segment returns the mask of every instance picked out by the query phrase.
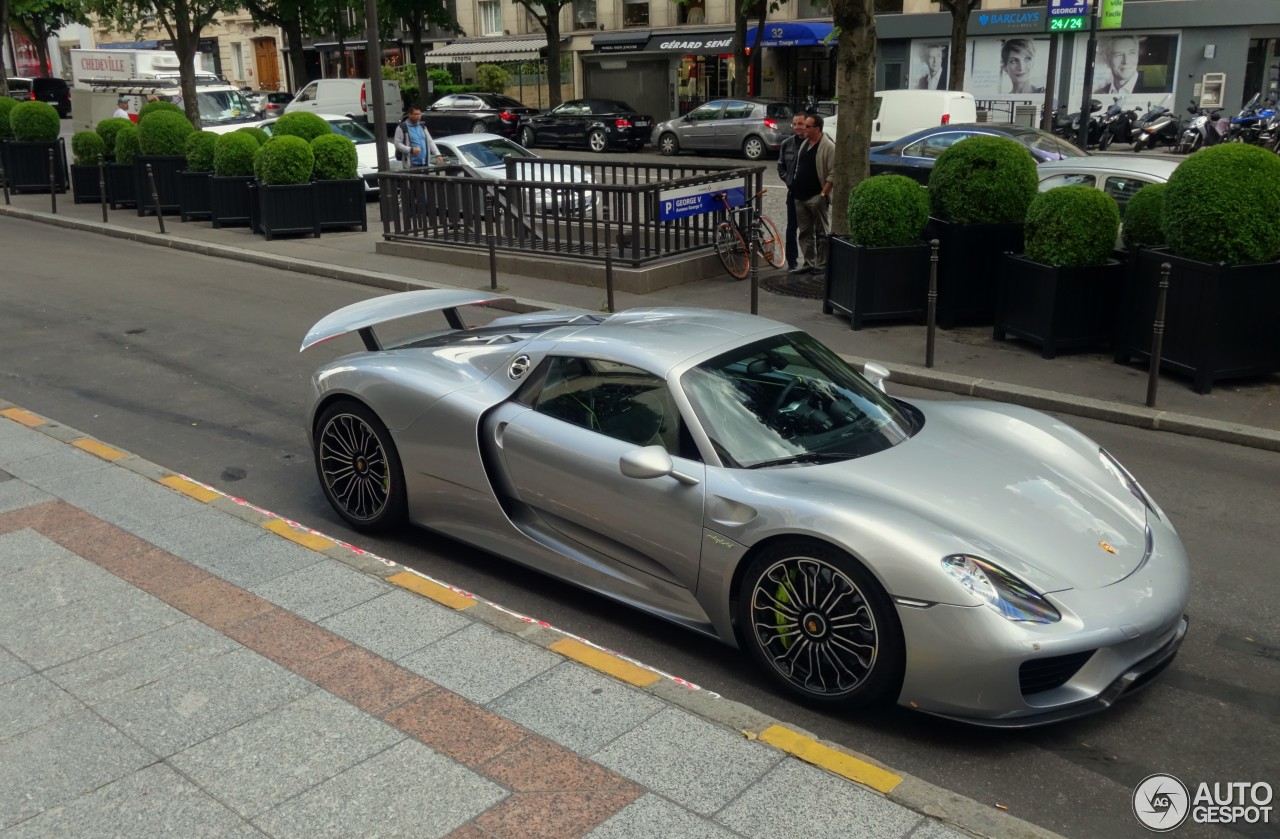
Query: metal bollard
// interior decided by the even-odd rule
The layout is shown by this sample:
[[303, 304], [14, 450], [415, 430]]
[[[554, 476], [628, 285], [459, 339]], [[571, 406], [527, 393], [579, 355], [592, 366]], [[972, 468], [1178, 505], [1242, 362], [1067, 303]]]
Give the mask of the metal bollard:
[[105, 224], [108, 220], [108, 199], [105, 180], [105, 166], [104, 155], [97, 155], [98, 165], [98, 180], [99, 184], [102, 219]]
[[[611, 241], [610, 209], [606, 199], [603, 206], [603, 218], [605, 234], [605, 275], [606, 297], [606, 308], [609, 313], [615, 312], [614, 301], [613, 252], [613, 245]], [[621, 252], [621, 245], [619, 241], [619, 249]]]
[[940, 241], [935, 238], [930, 241], [931, 251], [931, 258], [929, 284], [927, 298], [927, 321], [926, 354], [925, 364], [926, 368], [933, 368], [934, 362], [936, 331], [937, 277]]
[[56, 157], [54, 149], [50, 149], [49, 154], [49, 167], [51, 206], [51, 213], [57, 214], [57, 184]]
[[146, 166], [146, 172], [153, 204], [158, 222], [160, 233], [165, 234], [166, 233], [163, 213], [155, 181], [152, 164], [147, 163]]
[[0, 155], [0, 186], [3, 190], [5, 204], [10, 206], [11, 200], [9, 186], [8, 176], [3, 164], [3, 155]]
[[1148, 380], [1148, 385], [1146, 403], [1147, 407], [1155, 407], [1156, 402], [1160, 367], [1162, 359], [1162, 351], [1165, 323], [1167, 295], [1171, 270], [1171, 264], [1166, 262], [1161, 265], [1161, 278], [1158, 285], [1157, 305], [1155, 320], [1153, 324], [1153, 335]]
[[495, 208], [494, 195], [486, 190], [485, 199], [485, 215], [487, 246], [488, 250], [490, 273], [490, 287], [492, 291], [498, 289], [497, 274], [497, 265], [495, 231], [495, 220], [494, 216]]

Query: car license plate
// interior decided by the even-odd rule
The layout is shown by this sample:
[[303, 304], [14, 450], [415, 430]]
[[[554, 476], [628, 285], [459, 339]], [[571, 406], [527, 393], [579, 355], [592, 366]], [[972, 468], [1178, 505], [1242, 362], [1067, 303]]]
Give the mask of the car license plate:
[[648, 120], [636, 120], [634, 123], [635, 127], [641, 128], [644, 127], [649, 127], [650, 123]]

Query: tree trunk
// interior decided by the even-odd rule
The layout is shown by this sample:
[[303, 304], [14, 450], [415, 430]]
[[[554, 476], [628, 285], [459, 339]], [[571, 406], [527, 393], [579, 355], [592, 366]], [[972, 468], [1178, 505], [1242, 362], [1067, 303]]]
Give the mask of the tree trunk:
[[836, 172], [831, 197], [832, 219], [832, 234], [847, 234], [847, 199], [853, 187], [869, 176], [869, 153], [872, 129], [877, 40], [874, 11], [875, 0], [833, 0], [831, 7], [835, 24], [840, 30], [837, 59], [837, 94], [840, 104], [840, 129], [837, 135]]
[[9, 0], [0, 0], [0, 72], [0, 92], [0, 96], [9, 96], [9, 90], [7, 82], [8, 68], [5, 58], [6, 46], [8, 42], [9, 24], [9, 15], [10, 9]]
[[549, 107], [554, 108], [562, 104], [561, 81], [560, 12], [562, 7], [547, 5], [546, 10], [545, 30], [547, 39], [547, 55], [546, 53]]
[[418, 87], [418, 96], [415, 103], [420, 107], [425, 106], [428, 100], [429, 86], [429, 80], [422, 39], [423, 27], [422, 23], [417, 19], [409, 21]]
[[196, 92], [194, 58], [198, 41], [199, 26], [193, 32], [193, 23], [184, 4], [178, 4], [171, 32], [179, 62], [180, 85], [185, 113], [197, 131], [201, 129], [198, 98]]
[[281, 27], [289, 50], [289, 59], [292, 76], [292, 92], [297, 93], [308, 82], [303, 42], [303, 26], [300, 19], [293, 19], [285, 22]]
[[34, 21], [31, 27], [32, 33], [32, 40], [37, 52], [37, 56], [40, 66], [40, 77], [52, 77], [52, 68], [50, 58], [48, 41], [50, 34], [48, 29], [42, 25], [40, 21]]
[[743, 0], [730, 0], [735, 4], [734, 24], [735, 28], [734, 37], [733, 82], [730, 94], [734, 96], [745, 96], [745, 80], [749, 65], [745, 49], [745, 38], [748, 20], [747, 12], [743, 7]]
[[957, 0], [951, 10], [952, 18], [948, 88], [953, 91], [964, 91], [967, 47], [967, 29], [974, 0]]

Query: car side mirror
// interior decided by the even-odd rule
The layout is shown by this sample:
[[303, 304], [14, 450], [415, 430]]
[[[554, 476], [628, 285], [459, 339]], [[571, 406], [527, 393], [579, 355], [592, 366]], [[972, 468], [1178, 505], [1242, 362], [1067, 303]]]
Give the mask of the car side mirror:
[[686, 485], [695, 485], [699, 482], [697, 478], [679, 473], [675, 470], [675, 466], [669, 454], [663, 446], [655, 445], [629, 451], [619, 459], [620, 472], [627, 477], [645, 480], [669, 476]]
[[874, 386], [883, 392], [887, 392], [885, 382], [890, 378], [891, 374], [889, 370], [880, 364], [873, 362], [866, 362], [863, 368], [863, 376]]

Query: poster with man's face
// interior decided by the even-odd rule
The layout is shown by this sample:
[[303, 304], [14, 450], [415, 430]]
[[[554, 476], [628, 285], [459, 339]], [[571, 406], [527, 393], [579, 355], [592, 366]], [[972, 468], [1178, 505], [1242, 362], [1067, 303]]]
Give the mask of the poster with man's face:
[[[1094, 64], [1093, 82], [1090, 91], [1091, 97], [1102, 103], [1103, 109], [1118, 101], [1122, 106], [1146, 108], [1155, 105], [1171, 106], [1176, 77], [1179, 36], [1176, 32], [1116, 32], [1099, 35]], [[1084, 61], [1086, 44], [1077, 42], [1077, 70], [1073, 75], [1069, 106], [1071, 111], [1078, 111], [1084, 95]]]
[[917, 89], [948, 90], [949, 58], [950, 43], [933, 40], [917, 40], [912, 43], [912, 61], [910, 73], [910, 88]]

